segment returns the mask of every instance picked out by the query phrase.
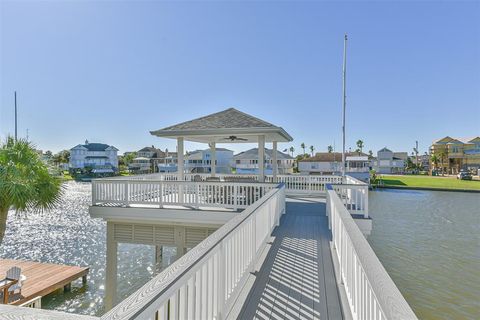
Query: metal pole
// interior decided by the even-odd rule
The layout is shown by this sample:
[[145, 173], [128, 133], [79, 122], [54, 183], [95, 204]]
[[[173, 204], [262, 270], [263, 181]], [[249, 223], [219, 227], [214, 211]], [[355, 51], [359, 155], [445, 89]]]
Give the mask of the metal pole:
[[343, 139], [342, 160], [342, 176], [345, 176], [345, 147], [346, 149], [345, 142], [345, 129], [346, 107], [346, 58], [347, 38], [347, 34], [345, 34], [344, 39], [344, 47], [343, 68], [343, 121], [342, 125]]
[[15, 141], [17, 141], [17, 98], [16, 91], [14, 92], [15, 108]]

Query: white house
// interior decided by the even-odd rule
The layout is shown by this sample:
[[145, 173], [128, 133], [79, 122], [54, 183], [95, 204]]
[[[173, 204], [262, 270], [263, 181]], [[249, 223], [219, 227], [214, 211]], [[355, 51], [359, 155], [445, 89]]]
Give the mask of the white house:
[[377, 173], [383, 174], [400, 173], [404, 173], [405, 169], [405, 161], [408, 156], [407, 152], [396, 152], [396, 153], [385, 147], [377, 152], [377, 158], [373, 162], [373, 167]]
[[[299, 161], [298, 166], [300, 172], [306, 174], [340, 174], [342, 171], [342, 153], [336, 152], [324, 152], [322, 153], [316, 153], [316, 155]], [[345, 173], [356, 178], [364, 181], [368, 181], [371, 164], [367, 155], [363, 153], [353, 152], [345, 153]]]
[[[191, 173], [211, 173], [212, 149], [206, 149], [204, 150], [198, 150], [191, 152], [187, 153], [185, 160], [185, 168], [186, 172]], [[233, 151], [228, 149], [222, 148], [216, 148], [216, 173], [222, 173], [227, 174], [232, 172], [233, 158]]]
[[69, 169], [79, 169], [92, 168], [92, 173], [112, 173], [117, 171], [118, 165], [118, 154], [117, 156], [118, 149], [110, 145], [99, 143], [89, 143], [87, 139], [84, 144], [80, 144], [70, 149], [70, 154]]
[[[258, 162], [258, 148], [255, 148], [242, 152], [238, 154], [233, 157], [234, 161], [234, 166], [236, 173], [243, 174], [258, 174], [259, 163]], [[277, 158], [278, 174], [284, 174], [293, 173], [294, 158], [287, 154], [277, 151]], [[265, 174], [273, 174], [273, 153], [272, 149], [265, 148]]]
[[133, 159], [129, 166], [129, 170], [138, 173], [145, 173], [152, 172], [158, 163], [162, 163], [165, 157], [165, 153], [161, 150], [156, 148], [152, 145], [151, 147], [145, 147], [137, 151], [137, 157]]

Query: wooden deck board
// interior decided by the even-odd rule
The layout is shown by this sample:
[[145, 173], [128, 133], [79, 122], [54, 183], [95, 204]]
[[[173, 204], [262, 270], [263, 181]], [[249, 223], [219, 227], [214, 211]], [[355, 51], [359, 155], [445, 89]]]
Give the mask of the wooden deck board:
[[84, 267], [70, 266], [55, 264], [42, 263], [30, 261], [4, 259], [0, 259], [0, 277], [4, 277], [8, 269], [14, 266], [20, 267], [22, 274], [27, 277], [22, 287], [21, 295], [17, 294], [11, 298], [10, 304], [18, 305], [29, 300], [39, 296], [44, 296], [57, 290], [77, 279], [87, 275], [89, 271], [89, 267]]
[[239, 314], [238, 319], [342, 319], [343, 317], [333, 266], [329, 245], [331, 235], [329, 230], [325, 210], [325, 204], [318, 201], [311, 200], [293, 200], [287, 202], [287, 212], [282, 218], [281, 225], [274, 230], [275, 240], [271, 247], [267, 257], [256, 277], [255, 282]]

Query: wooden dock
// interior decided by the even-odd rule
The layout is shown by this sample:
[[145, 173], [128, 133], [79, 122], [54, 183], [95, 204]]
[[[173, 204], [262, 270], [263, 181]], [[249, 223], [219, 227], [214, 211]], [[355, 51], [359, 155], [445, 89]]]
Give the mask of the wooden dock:
[[69, 266], [65, 265], [44, 263], [29, 261], [4, 259], [0, 259], [0, 278], [4, 278], [7, 270], [14, 266], [20, 267], [22, 273], [27, 278], [24, 282], [22, 287], [21, 294], [17, 294], [10, 296], [10, 304], [14, 305], [18, 305], [40, 296], [42, 297], [59, 289], [70, 290], [71, 282], [81, 277], [85, 285], [86, 277], [89, 271], [88, 267]]

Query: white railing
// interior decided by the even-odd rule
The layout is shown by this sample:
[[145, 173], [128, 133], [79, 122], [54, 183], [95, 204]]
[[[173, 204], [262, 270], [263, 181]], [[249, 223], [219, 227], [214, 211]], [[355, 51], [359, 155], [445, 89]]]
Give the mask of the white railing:
[[148, 180], [112, 179], [96, 179], [92, 181], [92, 206], [109, 205], [120, 205], [124, 206], [141, 205], [148, 205], [160, 208], [167, 205], [173, 205], [190, 206], [195, 208], [204, 207], [219, 207], [233, 209], [244, 209], [259, 199], [277, 185], [270, 183], [205, 182], [171, 181]]
[[38, 296], [25, 302], [19, 305], [21, 307], [26, 307], [30, 308], [41, 309], [41, 296]]
[[365, 184], [339, 184], [331, 186], [334, 189], [344, 205], [351, 214], [361, 215], [365, 218], [369, 218], [368, 204], [369, 186]]
[[383, 319], [398, 320], [418, 319], [388, 274], [354, 221], [333, 187], [327, 190], [327, 215], [329, 219], [329, 226], [332, 232], [333, 256], [339, 263], [335, 266], [344, 286], [350, 310], [354, 320], [379, 320]]
[[[342, 176], [327, 175], [323, 176], [311, 175], [299, 175], [294, 174], [290, 175], [277, 175], [275, 180], [272, 175], [265, 175], [265, 182], [278, 183], [284, 183], [286, 192], [289, 195], [316, 195], [325, 194], [326, 184], [341, 184], [343, 180]], [[210, 174], [184, 174], [184, 181], [207, 181], [215, 179], [232, 182], [233, 181], [258, 181], [258, 175], [244, 174], [216, 174], [214, 179]], [[173, 181], [177, 181], [178, 177], [177, 173], [159, 173], [155, 174], [150, 174], [126, 177], [127, 179], [134, 180], [152, 180]], [[352, 179], [358, 181], [354, 183], [363, 183], [353, 178]]]
[[281, 185], [270, 191], [240, 214], [232, 219], [142, 287], [103, 316], [102, 319], [216, 319], [225, 319], [238, 296], [273, 230], [279, 223], [281, 215], [285, 212], [285, 187]]

